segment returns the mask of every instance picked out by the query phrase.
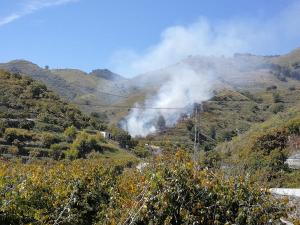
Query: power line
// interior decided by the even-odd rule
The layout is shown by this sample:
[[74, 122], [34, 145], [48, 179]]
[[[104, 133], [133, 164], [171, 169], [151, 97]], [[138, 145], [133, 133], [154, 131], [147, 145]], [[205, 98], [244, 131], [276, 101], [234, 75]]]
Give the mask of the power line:
[[75, 104], [83, 106], [92, 106], [96, 107], [111, 108], [117, 108], [134, 109], [146, 109], [163, 110], [172, 110], [187, 109], [187, 107], [150, 107], [136, 106], [132, 106], [120, 105], [122, 106], [114, 105], [97, 104], [85, 104], [75, 103]]
[[102, 94], [114, 96], [122, 98], [130, 98], [127, 96], [119, 95], [111, 93], [101, 91], [97, 91], [98, 93], [102, 93]]

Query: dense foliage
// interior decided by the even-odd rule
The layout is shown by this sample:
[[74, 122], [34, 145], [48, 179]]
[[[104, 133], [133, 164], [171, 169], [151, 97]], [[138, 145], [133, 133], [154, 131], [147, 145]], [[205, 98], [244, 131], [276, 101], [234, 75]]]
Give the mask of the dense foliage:
[[107, 143], [108, 141], [101, 137], [100, 131], [106, 130], [108, 126], [97, 116], [88, 116], [82, 113], [77, 107], [62, 100], [42, 83], [21, 75], [0, 71], [0, 155], [7, 157], [5, 158], [22, 157], [26, 159], [34, 157], [59, 159], [66, 158], [81, 158], [94, 151], [103, 153], [104, 149], [107, 150], [119, 151], [118, 147], [132, 147], [132, 141], [130, 135], [116, 128], [115, 135], [116, 143]]
[[218, 146], [212, 154], [207, 154], [205, 160], [206, 165], [209, 165], [213, 168], [221, 168], [222, 165], [227, 171], [233, 174], [240, 174], [249, 173], [256, 174], [257, 180], [264, 183], [266, 185], [281, 187], [299, 187], [300, 183], [300, 176], [299, 170], [292, 170], [287, 166], [286, 161], [290, 154], [298, 151], [298, 143], [300, 139], [300, 112], [299, 107], [294, 107], [287, 112], [279, 114], [270, 119], [264, 123], [258, 124], [244, 134], [235, 138], [230, 142], [224, 143]]
[[285, 215], [286, 211], [285, 204], [274, 199], [267, 190], [261, 188], [253, 183], [249, 177], [225, 177], [221, 174], [198, 169], [186, 153], [180, 151], [172, 156], [161, 157], [151, 162], [151, 166], [144, 167], [142, 171], [127, 166], [133, 165], [125, 162], [106, 162], [105, 166], [100, 159], [78, 160], [70, 162], [51, 162], [47, 163], [35, 162], [26, 165], [15, 162], [2, 162], [0, 168], [0, 218], [1, 224], [133, 224], [251, 224], [274, 224], [280, 217]]

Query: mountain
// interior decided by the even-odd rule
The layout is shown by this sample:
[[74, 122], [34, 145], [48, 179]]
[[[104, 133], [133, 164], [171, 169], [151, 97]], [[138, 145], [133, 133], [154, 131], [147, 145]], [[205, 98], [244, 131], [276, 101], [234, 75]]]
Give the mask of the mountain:
[[67, 100], [78, 104], [83, 111], [90, 113], [99, 111], [99, 105], [107, 105], [118, 101], [129, 93], [129, 87], [126, 83], [126, 79], [106, 69], [102, 70], [101, 69], [95, 70], [90, 73], [87, 73], [80, 70], [72, 69], [56, 69], [42, 68], [31, 62], [23, 60], [15, 60], [10, 62], [0, 64], [0, 69], [13, 73], [17, 73], [29, 76], [37, 80], [44, 82], [50, 89], [55, 91], [62, 97]]
[[105, 80], [115, 81], [124, 80], [124, 78], [123, 77], [119, 75], [114, 73], [107, 69], [95, 69], [97, 70], [93, 70], [90, 74], [89, 72], [89, 75], [94, 76], [100, 78], [107, 79]]
[[232, 57], [224, 57], [190, 56], [173, 65], [162, 69], [145, 73], [137, 76], [131, 79], [126, 79], [106, 69], [96, 69], [89, 73], [75, 69], [44, 69], [30, 62], [22, 60], [18, 60], [0, 64], [0, 68], [4, 69], [11, 72], [16, 72], [28, 75], [35, 79], [41, 80], [51, 89], [59, 93], [59, 95], [76, 104], [84, 111], [90, 113], [94, 112], [106, 114], [110, 121], [116, 123], [128, 114], [129, 108], [136, 103], [143, 104], [145, 100], [155, 96], [162, 86], [172, 78], [172, 71], [180, 70], [183, 67], [187, 67], [196, 74], [200, 74], [204, 71], [209, 71], [215, 76], [214, 83], [214, 89], [220, 91], [225, 88], [232, 91], [239, 90], [247, 90], [251, 92], [260, 92], [271, 86], [281, 87], [287, 89], [292, 86], [294, 81], [298, 79], [299, 75], [300, 55], [300, 49], [296, 49], [290, 53], [280, 56], [260, 56], [248, 54], [236, 54]]
[[2, 69], [12, 73], [18, 73], [27, 75], [33, 78], [34, 79], [39, 80], [45, 83], [49, 88], [54, 90], [58, 92], [61, 96], [67, 99], [73, 99], [76, 97], [77, 93], [65, 80], [51, 73], [51, 71], [44, 69], [33, 63], [28, 61], [22, 60], [16, 60], [6, 63], [1, 63], [0, 65], [0, 69]]
[[[145, 101], [154, 98], [162, 87], [170, 82], [178, 70], [182, 72], [182, 68], [186, 68], [193, 73], [200, 75], [208, 71], [213, 78], [212, 89], [219, 93], [224, 89], [234, 91], [248, 91], [252, 94], [263, 95], [267, 88], [275, 87], [279, 89], [287, 90], [298, 84], [297, 71], [300, 64], [300, 49], [297, 49], [285, 55], [267, 56], [260, 56], [249, 54], [236, 54], [232, 57], [197, 56], [197, 55], [187, 57], [179, 62], [168, 67], [138, 75], [125, 83], [128, 87], [130, 85], [134, 87], [129, 93], [127, 98], [122, 98], [117, 102], [112, 104], [116, 107], [123, 106], [132, 106], [136, 103], [143, 105]], [[110, 108], [106, 110], [111, 120], [115, 123], [128, 115], [130, 107], [124, 108]], [[184, 74], [179, 74], [180, 79], [185, 82], [186, 78]], [[191, 85], [195, 85], [195, 82], [191, 81]]]

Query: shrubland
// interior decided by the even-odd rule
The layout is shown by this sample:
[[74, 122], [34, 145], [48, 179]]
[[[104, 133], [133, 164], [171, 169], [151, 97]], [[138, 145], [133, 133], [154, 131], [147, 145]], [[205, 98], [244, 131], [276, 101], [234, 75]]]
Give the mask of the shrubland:
[[140, 170], [135, 169], [132, 164], [125, 161], [104, 161], [98, 158], [84, 159], [79, 159], [72, 161], [37, 161], [26, 164], [18, 162], [2, 162], [0, 166], [0, 220], [2, 224], [194, 224], [276, 224], [281, 216], [285, 216], [289, 210], [286, 206], [286, 202], [277, 200], [265, 189], [255, 183], [250, 176], [242, 176], [228, 177], [224, 174], [198, 168], [187, 152], [177, 150], [176, 154], [162, 156], [152, 160], [150, 165]]
[[114, 133], [116, 142], [111, 142], [101, 137], [100, 131], [108, 131], [107, 123], [97, 114], [87, 115], [81, 112], [76, 106], [66, 102], [40, 82], [32, 79], [23, 75], [10, 73], [4, 71], [0, 71], [0, 152], [2, 157], [9, 158], [20, 157], [26, 160], [33, 158], [51, 158], [55, 159], [72, 158], [84, 158], [93, 151], [97, 152], [100, 154], [105, 154], [105, 150], [113, 150], [117, 154], [125, 147], [132, 148], [133, 141], [129, 135], [118, 128], [114, 128]]

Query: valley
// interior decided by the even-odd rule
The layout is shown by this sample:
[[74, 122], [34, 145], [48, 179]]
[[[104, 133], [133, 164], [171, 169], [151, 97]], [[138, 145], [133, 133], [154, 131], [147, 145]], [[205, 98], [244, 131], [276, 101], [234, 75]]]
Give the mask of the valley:
[[[37, 221], [41, 224], [55, 223], [59, 219], [63, 225], [71, 221], [80, 224], [84, 221], [112, 224], [117, 221], [123, 221], [126, 225], [130, 221], [164, 221], [169, 220], [161, 214], [158, 219], [155, 209], [176, 212], [179, 202], [186, 212], [188, 220], [205, 214], [206, 222], [216, 217], [207, 210], [211, 207], [223, 214], [222, 204], [234, 206], [238, 200], [251, 204], [252, 195], [260, 208], [244, 208], [252, 212], [245, 216], [235, 209], [219, 218], [220, 221], [234, 221], [241, 225], [246, 220], [253, 220], [255, 224], [264, 224], [267, 218], [284, 219], [297, 223], [297, 218], [286, 216], [289, 208], [281, 198], [274, 198], [268, 188], [299, 188], [300, 169], [292, 165], [299, 151], [300, 129], [300, 82], [299, 77], [300, 49], [283, 56], [259, 56], [238, 54], [231, 58], [216, 58], [192, 56], [167, 68], [153, 71], [128, 80], [107, 70], [95, 70], [89, 73], [73, 69], [56, 69], [42, 68], [30, 62], [19, 60], [0, 64], [0, 138], [1, 168], [0, 181], [1, 200], [7, 202], [1, 206], [0, 222], [18, 224], [27, 221]], [[209, 83], [207, 96], [191, 105], [185, 99], [203, 92], [200, 79], [195, 81], [197, 89], [190, 88], [176, 89], [180, 97], [174, 96], [176, 105], [161, 105], [158, 101], [169, 83], [173, 84], [173, 71], [181, 71], [181, 65], [189, 71], [182, 79], [191, 79], [196, 74], [211, 74], [213, 81]], [[142, 128], [153, 127], [153, 131], [143, 135], [131, 135], [129, 127], [134, 113], [141, 113], [136, 122], [150, 115], [152, 119], [145, 123]], [[195, 201], [202, 201], [197, 193], [212, 196], [202, 205], [189, 204]], [[136, 218], [126, 209], [141, 210]], [[227, 198], [223, 191], [229, 196], [235, 195], [237, 187], [241, 196]], [[62, 207], [70, 207], [68, 214]], [[220, 207], [215, 205], [215, 201], [220, 201]], [[182, 200], [173, 200], [174, 195]], [[268, 209], [268, 217], [263, 216]]]

